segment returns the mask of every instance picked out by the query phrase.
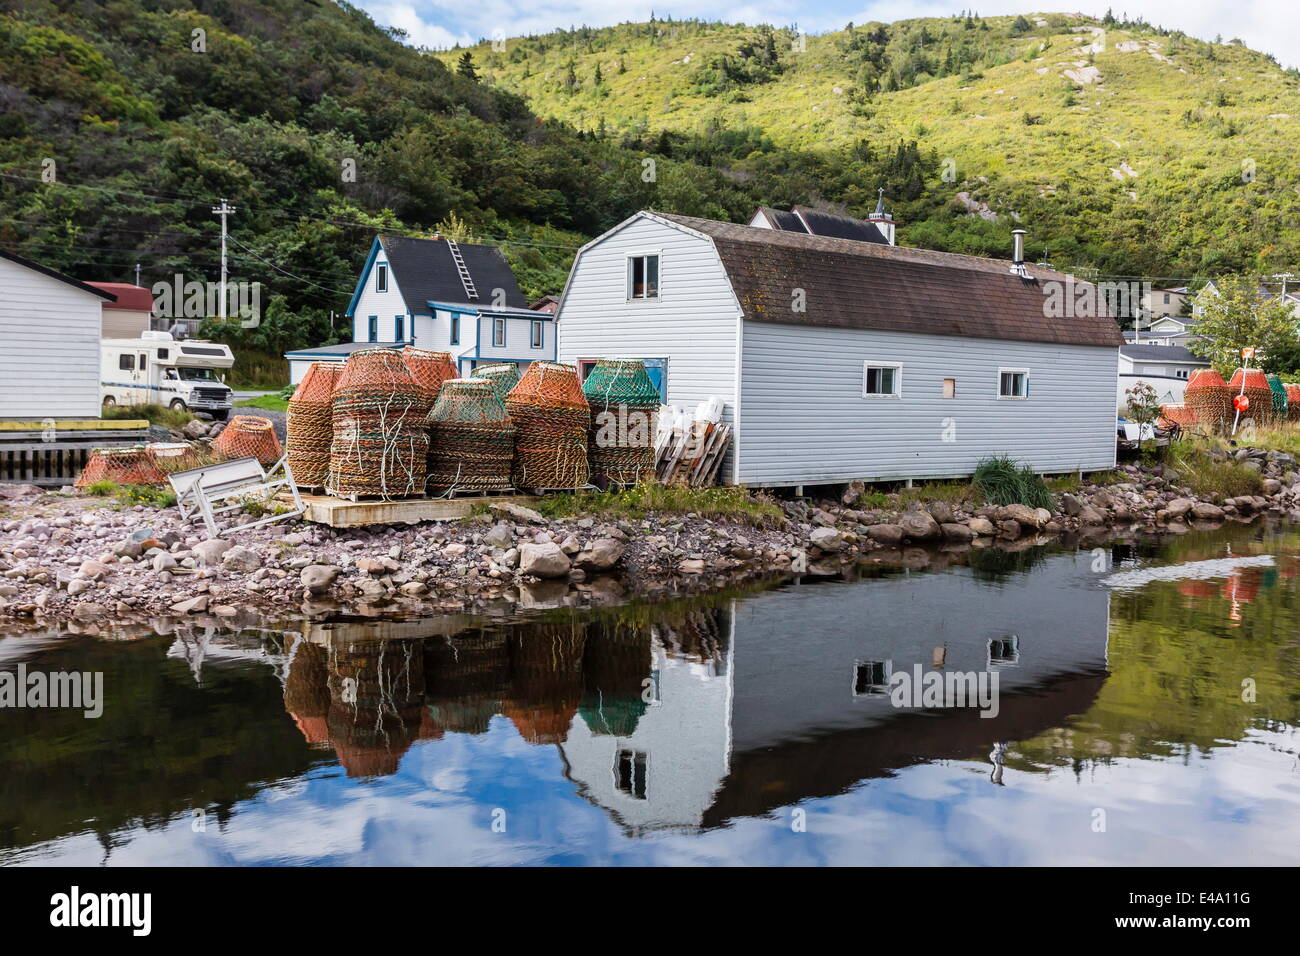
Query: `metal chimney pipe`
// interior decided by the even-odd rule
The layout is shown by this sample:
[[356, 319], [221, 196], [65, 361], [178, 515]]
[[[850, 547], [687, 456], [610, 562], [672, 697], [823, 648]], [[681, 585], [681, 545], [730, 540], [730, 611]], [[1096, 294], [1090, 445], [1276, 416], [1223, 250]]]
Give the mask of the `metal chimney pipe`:
[[1023, 264], [1024, 258], [1024, 239], [1027, 234], [1027, 230], [1018, 228], [1012, 231], [1014, 245], [1013, 260], [1013, 264], [1018, 265]]

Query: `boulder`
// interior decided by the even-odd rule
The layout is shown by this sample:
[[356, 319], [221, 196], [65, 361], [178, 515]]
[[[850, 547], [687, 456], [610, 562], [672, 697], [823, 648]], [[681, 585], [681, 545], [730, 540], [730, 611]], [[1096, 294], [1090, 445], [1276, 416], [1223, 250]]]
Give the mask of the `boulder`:
[[207, 565], [219, 563], [227, 551], [234, 547], [233, 543], [227, 540], [219, 538], [213, 538], [201, 542], [195, 545], [191, 550], [201, 563]]
[[[1023, 504], [1016, 503], [1000, 507], [996, 515], [998, 521], [1012, 520], [1024, 527], [1036, 529], [1043, 523], [1035, 509]], [[1046, 516], [1050, 519], [1050, 513]]]
[[1209, 502], [1198, 502], [1191, 509], [1193, 516], [1198, 519], [1205, 520], [1212, 520], [1221, 519], [1225, 516], [1222, 508]]
[[617, 539], [606, 537], [597, 539], [577, 555], [574, 563], [579, 567], [588, 571], [607, 571], [616, 566], [622, 558], [625, 552], [625, 545]]
[[678, 565], [678, 572], [684, 574], [701, 574], [705, 569], [705, 562], [701, 559], [683, 559]]
[[483, 543], [491, 547], [504, 550], [512, 547], [515, 542], [515, 536], [511, 526], [505, 522], [501, 522], [495, 525], [484, 534]]
[[991, 536], [996, 533], [996, 529], [992, 521], [985, 517], [979, 516], [970, 519], [967, 523], [967, 527], [976, 535], [981, 536]]
[[968, 542], [976, 537], [976, 532], [970, 527], [964, 524], [949, 522], [945, 522], [940, 525], [941, 533], [946, 540], [962, 542]]
[[78, 568], [77, 574], [92, 580], [100, 580], [111, 574], [113, 570], [110, 566], [94, 560], [87, 560], [82, 562]]
[[1061, 509], [1063, 513], [1069, 516], [1079, 516], [1082, 507], [1082, 503], [1079, 498], [1072, 494], [1066, 493], [1061, 495], [1060, 500]]
[[843, 539], [839, 532], [832, 528], [824, 527], [817, 527], [809, 534], [809, 541], [812, 546], [823, 551], [837, 551], [843, 546]]
[[1095, 526], [1104, 524], [1106, 521], [1106, 516], [1102, 511], [1090, 504], [1085, 504], [1081, 506], [1078, 516], [1082, 524]]
[[953, 522], [953, 513], [951, 505], [948, 502], [940, 500], [936, 500], [928, 503], [927, 508], [929, 514], [941, 525]]
[[204, 437], [208, 434], [210, 425], [197, 419], [186, 424], [181, 430], [182, 434], [188, 439], [195, 440]]
[[862, 496], [865, 492], [865, 484], [861, 481], [850, 481], [847, 486], [841, 497], [841, 502], [845, 505], [852, 505], [859, 501]]
[[904, 537], [912, 540], [923, 541], [938, 539], [941, 535], [939, 523], [927, 512], [921, 511], [908, 511], [898, 521], [898, 525], [902, 530]]
[[1169, 501], [1165, 508], [1168, 517], [1172, 519], [1183, 518], [1192, 508], [1195, 502], [1186, 498], [1180, 497]]
[[300, 580], [305, 589], [311, 594], [318, 595], [325, 593], [331, 588], [341, 571], [339, 567], [331, 565], [310, 565], [300, 571]]
[[244, 573], [255, 571], [263, 565], [263, 557], [255, 550], [242, 546], [236, 546], [227, 550], [222, 557], [221, 562], [224, 569]]
[[520, 569], [521, 573], [544, 578], [553, 578], [566, 577], [571, 567], [571, 560], [558, 545], [552, 542], [538, 544], [534, 543], [524, 543], [520, 549]]
[[904, 532], [900, 524], [888, 523], [881, 523], [867, 526], [865, 534], [873, 540], [886, 545], [892, 546], [900, 544], [904, 537]]
[[171, 610], [177, 613], [183, 614], [192, 613], [200, 613], [207, 610], [210, 598], [206, 595], [199, 595], [199, 596], [186, 600], [171, 605]]
[[547, 523], [547, 519], [539, 513], [531, 509], [511, 502], [492, 504], [491, 510], [498, 514], [504, 515], [517, 521], [543, 524]]

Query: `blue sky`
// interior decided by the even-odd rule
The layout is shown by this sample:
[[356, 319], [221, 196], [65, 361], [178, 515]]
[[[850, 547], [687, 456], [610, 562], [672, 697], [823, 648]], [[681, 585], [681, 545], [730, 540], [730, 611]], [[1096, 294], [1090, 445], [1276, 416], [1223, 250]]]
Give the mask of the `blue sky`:
[[383, 25], [405, 28], [413, 44], [441, 48], [490, 37], [499, 29], [510, 37], [583, 24], [597, 26], [647, 19], [652, 9], [658, 16], [784, 25], [795, 24], [812, 33], [841, 28], [847, 22], [890, 21], [912, 17], [950, 15], [968, 4], [984, 15], [1070, 10], [1102, 15], [1107, 8], [1142, 16], [1152, 23], [1181, 30], [1205, 39], [1238, 37], [1254, 48], [1271, 53], [1287, 66], [1300, 66], [1300, 17], [1294, 16], [1294, 0], [1243, 0], [1231, 4], [1218, 0], [1141, 0], [1137, 3], [1073, 0], [1055, 7], [1034, 2], [955, 0], [816, 0], [742, 0], [738, 3], [719, 0], [648, 2], [641, 0], [479, 0], [473, 4], [446, 0], [353, 0]]

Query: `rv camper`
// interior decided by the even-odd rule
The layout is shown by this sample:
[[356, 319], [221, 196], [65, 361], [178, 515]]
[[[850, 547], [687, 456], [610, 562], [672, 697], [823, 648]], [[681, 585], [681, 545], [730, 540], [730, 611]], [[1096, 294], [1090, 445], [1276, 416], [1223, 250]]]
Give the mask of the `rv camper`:
[[224, 420], [230, 412], [232, 391], [223, 382], [221, 371], [233, 366], [234, 358], [229, 346], [214, 342], [174, 340], [170, 333], [162, 331], [146, 331], [140, 339], [103, 339], [101, 345], [101, 381], [103, 406], [154, 404], [165, 405], [177, 409], [210, 413], [215, 419]]

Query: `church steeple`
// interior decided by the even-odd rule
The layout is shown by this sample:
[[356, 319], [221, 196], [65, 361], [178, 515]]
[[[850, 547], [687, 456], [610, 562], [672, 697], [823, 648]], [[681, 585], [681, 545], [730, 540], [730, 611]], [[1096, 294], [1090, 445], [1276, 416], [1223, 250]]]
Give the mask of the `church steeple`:
[[873, 223], [891, 246], [895, 244], [895, 223], [891, 215], [886, 209], [883, 196], [885, 189], [881, 186], [878, 190], [878, 202], [874, 212], [867, 217], [867, 221]]

